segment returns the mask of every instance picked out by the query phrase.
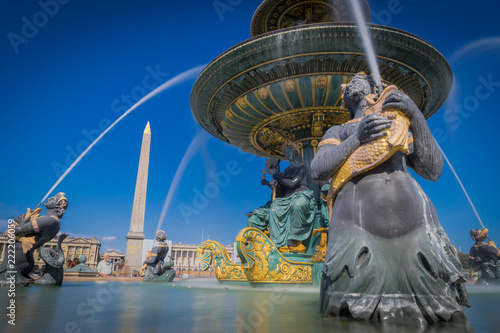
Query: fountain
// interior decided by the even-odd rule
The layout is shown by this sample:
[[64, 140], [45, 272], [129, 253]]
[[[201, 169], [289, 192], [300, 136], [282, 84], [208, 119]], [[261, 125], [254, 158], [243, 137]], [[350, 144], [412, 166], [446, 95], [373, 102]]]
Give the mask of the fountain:
[[[452, 87], [452, 72], [446, 60], [432, 45], [412, 34], [386, 26], [369, 25], [370, 11], [366, 1], [265, 0], [256, 11], [251, 22], [251, 38], [226, 51], [209, 64], [198, 77], [191, 94], [191, 108], [196, 119], [204, 129], [217, 138], [255, 155], [272, 159], [287, 157], [292, 165], [281, 173], [279, 169], [272, 172], [273, 181], [262, 180], [262, 184], [273, 188], [273, 199], [250, 215], [249, 225], [236, 236], [236, 245], [241, 264], [232, 263], [221, 245], [214, 241], [203, 242], [198, 249], [198, 256], [205, 268], [213, 264], [219, 282], [250, 283], [253, 287], [281, 283], [321, 285], [322, 301], [328, 302], [329, 275], [323, 264], [326, 260], [339, 260], [332, 251], [341, 251], [330, 240], [326, 249], [326, 238], [330, 224], [341, 224], [342, 216], [332, 214], [334, 200], [344, 184], [361, 174], [401, 154], [423, 154], [423, 162], [435, 166], [435, 170], [417, 165], [418, 173], [431, 180], [439, 179], [442, 162], [438, 147], [429, 143], [433, 141], [425, 121], [442, 106]], [[371, 115], [379, 127], [388, 128], [389, 139], [374, 141], [373, 147], [360, 151], [349, 166], [333, 175], [330, 171], [318, 171], [318, 163], [325, 163], [322, 156], [312, 163], [323, 145], [340, 145], [344, 139], [324, 133], [336, 126], [355, 122], [372, 112], [379, 115]], [[380, 298], [371, 294], [372, 300], [345, 298], [345, 303], [333, 306], [336, 310], [323, 309], [322, 314], [381, 320], [409, 318], [408, 313], [418, 314], [415, 318], [418, 322], [463, 319], [463, 314], [453, 298], [446, 299], [451, 316], [446, 313], [435, 315], [427, 305], [422, 305], [421, 315], [415, 304], [387, 309], [383, 302], [366, 312], [363, 306]], [[429, 256], [419, 252], [419, 258], [433, 275], [435, 263], [454, 276], [447, 281], [459, 304], [469, 305], [463, 288], [459, 261], [436, 217], [422, 244], [430, 249]], [[354, 103], [353, 91], [365, 85], [369, 80], [374, 81], [364, 100]], [[366, 266], [372, 255], [368, 248], [361, 248], [355, 263]], [[390, 238], [400, 231], [401, 236], [412, 231], [412, 227], [402, 230], [405, 223], [398, 219], [397, 231], [382, 232], [382, 237]], [[395, 150], [385, 157], [373, 149], [379, 143]], [[325, 214], [323, 196], [330, 186], [328, 200], [331, 219]], [[361, 295], [369, 284], [367, 280], [351, 291]], [[385, 133], [367, 137], [361, 144], [368, 144]], [[434, 259], [429, 259], [443, 245], [446, 249]], [[428, 133], [429, 145], [421, 141], [423, 132]], [[374, 40], [376, 57], [371, 53], [370, 37]], [[399, 290], [382, 287], [382, 295]], [[352, 279], [355, 274], [350, 264], [346, 264]], [[313, 197], [314, 205], [307, 200], [310, 192]], [[283, 192], [276, 197], [276, 185]], [[343, 90], [350, 83], [349, 95]], [[364, 73], [371, 73], [373, 77], [369, 79]], [[408, 135], [409, 128], [416, 136]], [[386, 104], [394, 109], [385, 110]], [[395, 270], [381, 265], [382, 269]], [[343, 199], [342, 204], [351, 205]]]
[[[252, 38], [239, 44], [225, 52], [209, 64], [199, 76], [192, 90], [191, 105], [194, 116], [204, 129], [217, 138], [258, 156], [270, 158], [284, 158], [282, 148], [285, 142], [291, 141], [296, 144], [301, 161], [308, 169], [317, 151], [319, 143], [328, 128], [349, 121], [349, 113], [342, 103], [342, 87], [358, 72], [372, 72], [366, 58], [355, 18], [348, 1], [265, 0], [254, 14], [251, 24]], [[452, 87], [452, 75], [450, 67], [442, 55], [427, 42], [404, 31], [384, 26], [368, 25], [369, 32], [376, 44], [377, 61], [384, 84], [394, 86], [408, 95], [415, 103], [426, 118], [432, 116], [444, 102]], [[303, 242], [306, 247], [306, 252], [283, 254], [275, 248], [282, 262], [300, 262], [300, 271], [304, 273], [302, 283], [319, 283], [319, 272], [322, 262], [315, 263], [310, 260], [316, 253], [322, 234], [319, 230], [328, 226], [328, 220], [321, 215], [321, 187], [309, 179], [307, 187], [313, 191], [317, 206], [311, 237]], [[244, 263], [247, 257], [248, 241], [252, 237], [264, 240], [268, 237], [260, 230], [242, 230], [236, 241], [240, 257]], [[370, 12], [365, 0], [360, 5], [363, 20], [369, 22]], [[250, 250], [249, 261], [241, 267], [248, 272], [254, 257], [259, 262], [258, 256]], [[199, 254], [205, 261], [210, 260], [201, 246]], [[231, 263], [222, 261], [218, 265], [233, 267]], [[241, 276], [238, 268], [234, 274]], [[269, 262], [260, 264], [268, 267]]]
[[[313, 191], [317, 206], [311, 238], [304, 242], [307, 251], [286, 253], [277, 248], [265, 232], [250, 228], [243, 229], [237, 237], [239, 252], [244, 264], [233, 263], [216, 241], [203, 242], [198, 253], [206, 266], [213, 264], [219, 281], [262, 286], [273, 284], [273, 290], [257, 291], [235, 285], [205, 285], [200, 281], [183, 281], [170, 284], [123, 283], [119, 281], [101, 281], [90, 283], [65, 282], [66, 288], [20, 288], [16, 300], [19, 312], [28, 316], [29, 320], [19, 320], [17, 326], [20, 331], [39, 330], [46, 327], [52, 331], [76, 331], [80, 330], [109, 331], [110, 327], [122, 331], [156, 329], [164, 324], [166, 314], [169, 328], [185, 331], [277, 331], [281, 330], [348, 331], [423, 332], [420, 327], [407, 326], [389, 327], [357, 321], [318, 318], [318, 288], [297, 289], [295, 284], [308, 285], [319, 282], [321, 261], [326, 255], [324, 224], [328, 222], [321, 197], [329, 191], [309, 180], [308, 188]], [[350, 82], [358, 71], [372, 72], [365, 59], [357, 30], [346, 1], [283, 1], [265, 1], [256, 14], [252, 30], [254, 37], [223, 54], [206, 68], [195, 85], [192, 100], [195, 117], [213, 135], [256, 155], [271, 158], [283, 158], [282, 146], [289, 141], [295, 144], [301, 161], [308, 169], [328, 128], [348, 122], [349, 114], [341, 102], [342, 85]], [[439, 109], [450, 89], [451, 72], [444, 58], [431, 46], [417, 37], [395, 29], [371, 25], [369, 29], [377, 47], [377, 58], [384, 81], [407, 93], [427, 118]], [[477, 331], [493, 331], [499, 326], [493, 311], [500, 293], [497, 287], [474, 292], [474, 307], [465, 312]], [[167, 197], [158, 229], [161, 225], [185, 162], [196, 147], [197, 136], [186, 153]], [[439, 325], [432, 326], [431, 331], [448, 332], [470, 332], [467, 326]], [[2, 304], [11, 301], [6, 291], [0, 297]], [[368, 6], [363, 2], [364, 18], [369, 21]], [[278, 274], [272, 267], [278, 267], [289, 274]], [[267, 265], [267, 271], [255, 269]]]

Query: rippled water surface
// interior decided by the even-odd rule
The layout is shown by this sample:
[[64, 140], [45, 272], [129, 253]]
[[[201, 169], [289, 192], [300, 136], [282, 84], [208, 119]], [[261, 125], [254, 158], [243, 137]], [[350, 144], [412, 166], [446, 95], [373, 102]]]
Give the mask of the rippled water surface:
[[319, 305], [319, 290], [310, 288], [297, 289], [293, 287], [270, 289], [254, 289], [229, 285], [220, 285], [215, 281], [184, 281], [171, 284], [162, 284], [135, 282], [65, 282], [62, 287], [40, 287], [18, 288], [16, 292], [16, 326], [7, 325], [6, 309], [9, 299], [6, 288], [0, 288], [0, 304], [2, 308], [0, 332], [157, 332], [301, 332], [305, 333], [322, 332], [352, 332], [356, 333], [379, 332], [438, 332], [442, 333], [477, 332], [500, 332], [500, 287], [468, 287], [472, 308], [465, 310], [468, 320], [467, 325], [440, 324], [421, 328], [409, 326], [384, 326], [374, 323], [343, 321], [332, 318], [321, 318], [318, 313]]

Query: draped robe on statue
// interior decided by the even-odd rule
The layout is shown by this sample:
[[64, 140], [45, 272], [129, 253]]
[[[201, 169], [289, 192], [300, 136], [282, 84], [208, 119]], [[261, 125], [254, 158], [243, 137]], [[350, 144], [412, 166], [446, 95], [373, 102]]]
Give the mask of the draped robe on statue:
[[[313, 225], [314, 217], [316, 210], [316, 203], [313, 192], [303, 185], [297, 189], [293, 194], [285, 197], [277, 198], [272, 202], [269, 213], [269, 224], [270, 238], [276, 247], [287, 246], [288, 240], [303, 241], [310, 237]], [[298, 174], [308, 170], [304, 164], [291, 166], [284, 170], [284, 179], [294, 179]]]

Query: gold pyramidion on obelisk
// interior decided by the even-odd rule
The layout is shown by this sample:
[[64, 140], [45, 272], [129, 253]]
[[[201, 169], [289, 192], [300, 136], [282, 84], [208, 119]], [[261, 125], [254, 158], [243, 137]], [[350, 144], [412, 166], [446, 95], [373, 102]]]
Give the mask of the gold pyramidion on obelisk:
[[145, 236], [143, 232], [144, 225], [147, 185], [150, 147], [151, 136], [150, 123], [148, 122], [144, 131], [143, 136], [138, 171], [133, 206], [129, 232], [126, 237], [127, 239], [127, 247], [125, 259], [130, 268], [131, 273], [135, 270], [139, 271], [142, 265], [142, 254], [143, 240]]

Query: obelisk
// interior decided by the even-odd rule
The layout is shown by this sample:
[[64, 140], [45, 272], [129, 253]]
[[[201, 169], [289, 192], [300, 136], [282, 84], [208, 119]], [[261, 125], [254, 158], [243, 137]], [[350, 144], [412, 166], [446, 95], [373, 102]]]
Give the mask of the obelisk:
[[125, 259], [130, 268], [131, 273], [135, 270], [139, 271], [142, 266], [142, 248], [145, 237], [143, 232], [144, 228], [145, 209], [146, 199], [147, 183], [149, 160], [151, 134], [149, 121], [144, 131], [143, 136], [138, 171], [131, 219], [129, 232], [126, 237], [127, 239], [127, 247]]

